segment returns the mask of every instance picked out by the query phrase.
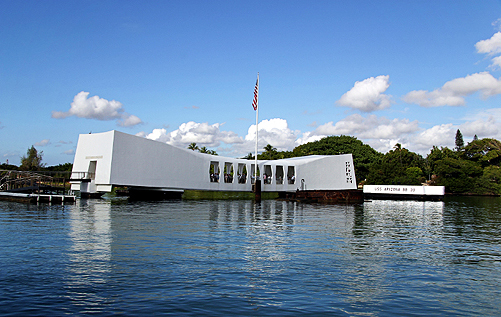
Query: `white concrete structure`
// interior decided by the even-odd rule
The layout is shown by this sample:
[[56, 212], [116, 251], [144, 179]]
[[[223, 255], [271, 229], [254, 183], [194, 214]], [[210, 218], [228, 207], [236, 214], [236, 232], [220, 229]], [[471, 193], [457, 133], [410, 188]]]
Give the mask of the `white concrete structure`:
[[445, 186], [426, 186], [404, 185], [364, 185], [363, 190], [364, 194], [380, 194], [403, 195], [429, 195], [444, 196], [445, 192]]
[[380, 199], [422, 199], [439, 200], [443, 199], [445, 192], [445, 186], [427, 186], [405, 185], [364, 185], [363, 190], [364, 196], [365, 198]]
[[[187, 190], [248, 192], [252, 190], [254, 167], [254, 161], [210, 155], [176, 147], [160, 142], [115, 131], [93, 134], [80, 134], [73, 166], [72, 190], [78, 190], [84, 193], [110, 192], [113, 186], [125, 186], [134, 188], [177, 192]], [[298, 189], [311, 190], [342, 190], [357, 189], [352, 154], [333, 156], [309, 156], [278, 160], [258, 161], [258, 171], [261, 175], [262, 185], [260, 189], [264, 192], [294, 192]]]

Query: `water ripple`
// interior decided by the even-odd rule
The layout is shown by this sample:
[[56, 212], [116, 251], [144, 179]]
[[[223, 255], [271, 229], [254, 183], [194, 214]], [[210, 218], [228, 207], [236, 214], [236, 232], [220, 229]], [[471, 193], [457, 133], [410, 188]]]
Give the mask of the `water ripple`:
[[500, 310], [501, 270], [501, 215], [498, 209], [500, 199], [470, 199], [456, 198], [441, 202], [369, 201], [359, 205], [320, 205], [265, 200], [260, 204], [248, 201], [211, 201], [117, 202], [102, 200], [80, 200], [73, 206], [34, 205], [0, 202], [0, 315], [56, 316], [61, 315], [140, 315], [151, 314], [207, 316], [220, 315], [285, 316], [326, 314], [340, 316], [418, 316], [422, 315], [469, 316], [496, 316]]

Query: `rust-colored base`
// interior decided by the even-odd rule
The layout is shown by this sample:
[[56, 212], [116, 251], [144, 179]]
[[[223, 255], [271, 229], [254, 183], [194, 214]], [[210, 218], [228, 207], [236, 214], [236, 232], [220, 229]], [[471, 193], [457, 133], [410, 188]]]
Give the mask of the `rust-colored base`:
[[306, 190], [302, 191], [298, 190], [291, 198], [298, 201], [315, 202], [328, 203], [347, 202], [354, 203], [359, 202], [363, 202], [364, 198], [363, 191], [354, 189], [355, 190]]

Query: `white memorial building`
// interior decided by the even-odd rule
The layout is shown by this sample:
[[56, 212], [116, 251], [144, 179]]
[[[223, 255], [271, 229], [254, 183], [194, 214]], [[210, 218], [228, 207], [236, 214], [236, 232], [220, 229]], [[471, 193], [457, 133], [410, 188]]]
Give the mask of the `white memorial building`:
[[[80, 134], [73, 165], [71, 190], [79, 191], [83, 194], [93, 194], [111, 192], [114, 186], [143, 190], [181, 193], [187, 190], [237, 192], [251, 192], [254, 179], [255, 161], [211, 155], [177, 147], [164, 143], [116, 131], [99, 133]], [[323, 156], [317, 155], [277, 160], [257, 160], [258, 176], [261, 181], [261, 192], [289, 193], [299, 190], [350, 190], [357, 189], [352, 154]]]

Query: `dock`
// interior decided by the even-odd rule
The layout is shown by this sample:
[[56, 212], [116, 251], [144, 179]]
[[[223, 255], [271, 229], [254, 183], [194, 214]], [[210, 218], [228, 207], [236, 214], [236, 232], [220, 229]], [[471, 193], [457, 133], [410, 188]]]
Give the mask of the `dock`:
[[69, 203], [74, 203], [77, 197], [73, 195], [41, 194], [30, 194], [22, 193], [4, 192], [0, 192], [0, 200], [6, 201], [10, 201], [28, 203], [62, 203], [60, 204]]
[[16, 171], [8, 170], [0, 170], [0, 200], [7, 201], [11, 201], [27, 203], [74, 203], [77, 197], [69, 193], [69, 179], [64, 176], [69, 173], [64, 172], [60, 172], [50, 175], [45, 172]]

